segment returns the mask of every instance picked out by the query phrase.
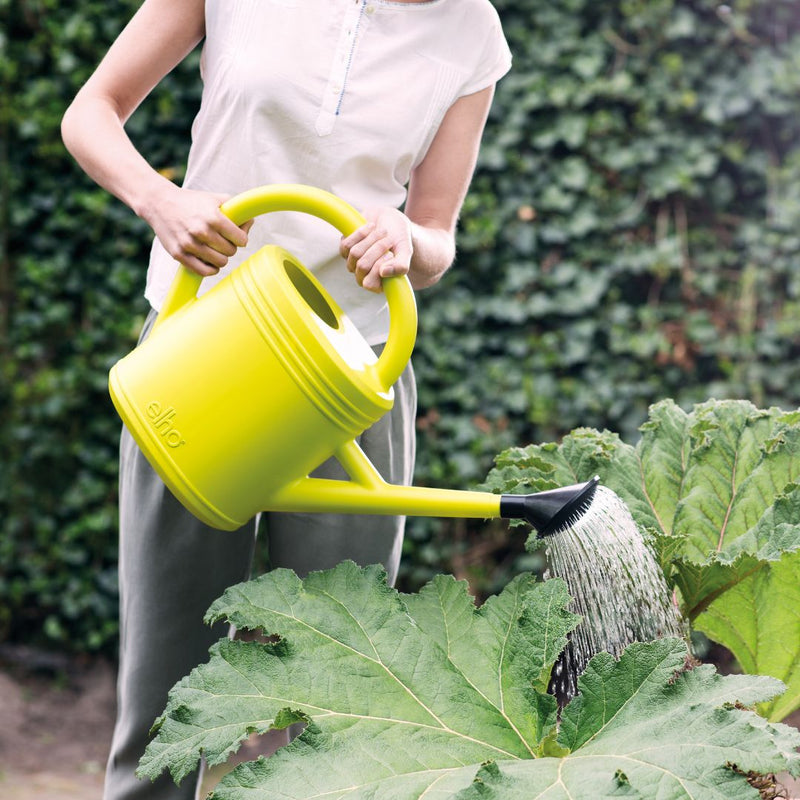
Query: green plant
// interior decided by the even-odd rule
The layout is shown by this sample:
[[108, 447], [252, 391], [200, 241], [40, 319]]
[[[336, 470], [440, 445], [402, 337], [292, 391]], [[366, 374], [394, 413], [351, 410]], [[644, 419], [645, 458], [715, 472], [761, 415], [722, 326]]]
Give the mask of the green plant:
[[[727, 5], [707, 0], [573, 0], [549, 4], [534, 0], [494, 0], [514, 54], [514, 70], [499, 84], [478, 168], [461, 218], [457, 263], [437, 288], [419, 294], [421, 330], [415, 357], [420, 393], [418, 480], [420, 484], [464, 488], [483, 479], [496, 453], [515, 444], [553, 440], [583, 424], [634, 437], [650, 403], [669, 395], [685, 407], [714, 394], [791, 408], [800, 404], [800, 236], [800, 0], [757, 0]], [[146, 225], [81, 174], [61, 145], [58, 126], [65, 107], [138, 5], [140, 0], [0, 0], [0, 638], [111, 653], [116, 646], [116, 449], [120, 426], [106, 392], [107, 371], [134, 343], [147, 306], [141, 297], [151, 237]], [[411, 520], [401, 578], [406, 587], [418, 587], [441, 570], [468, 577], [477, 593], [496, 592], [531, 561], [512, 535], [455, 521]], [[201, 87], [195, 52], [139, 108], [126, 127], [146, 158], [166, 175], [180, 182]]]
[[709, 665], [686, 672], [686, 645], [676, 640], [631, 645], [617, 662], [606, 653], [594, 657], [581, 679], [581, 694], [568, 704], [557, 723], [556, 700], [545, 692], [553, 664], [577, 618], [565, 609], [570, 599], [561, 580], [538, 582], [528, 575], [517, 576], [503, 592], [476, 609], [464, 583], [440, 575], [417, 594], [403, 595], [387, 587], [382, 569], [344, 562], [332, 570], [312, 574], [303, 580], [283, 569], [230, 589], [209, 611], [208, 620], [227, 619], [241, 629], [257, 629], [277, 637], [270, 643], [223, 640], [213, 647], [210, 661], [175, 686], [141, 766], [141, 775], [155, 777], [168, 767], [177, 781], [193, 770], [202, 754], [210, 764], [223, 762], [247, 735], [305, 721], [306, 732], [271, 758], [238, 765], [213, 792], [218, 800], [328, 797], [409, 800], [427, 797], [471, 799], [653, 797], [663, 800], [759, 797], [742, 774], [800, 769], [800, 733], [741, 710], [781, 690], [773, 678], [717, 675]]
[[685, 412], [669, 399], [653, 406], [636, 445], [625, 444], [617, 434], [582, 428], [571, 433], [559, 444], [546, 444], [512, 449], [500, 455], [486, 485], [501, 492], [544, 489], [597, 475], [626, 502], [640, 527], [649, 533], [670, 585], [674, 585], [682, 612], [694, 627], [729, 649], [748, 673], [773, 675], [786, 683], [788, 691], [760, 709], [771, 719], [781, 719], [800, 706], [800, 439], [800, 411], [760, 410], [747, 401], [708, 401]]
[[[750, 399], [759, 406], [800, 406], [798, 343], [800, 134], [797, 0], [758, 0], [739, 4], [680, 0], [542, 3], [531, 0], [495, 0], [514, 56], [513, 71], [499, 84], [477, 174], [463, 213], [457, 264], [437, 288], [420, 295], [421, 329], [415, 360], [420, 383], [420, 476], [441, 486], [468, 486], [483, 479], [495, 454], [515, 444], [556, 440], [576, 427], [610, 428], [631, 441], [652, 403], [669, 396], [685, 408], [710, 396]], [[467, 577], [479, 592], [495, 591], [530, 560], [511, 539], [457, 523], [411, 522], [408, 570], [413, 578], [445, 569]]]

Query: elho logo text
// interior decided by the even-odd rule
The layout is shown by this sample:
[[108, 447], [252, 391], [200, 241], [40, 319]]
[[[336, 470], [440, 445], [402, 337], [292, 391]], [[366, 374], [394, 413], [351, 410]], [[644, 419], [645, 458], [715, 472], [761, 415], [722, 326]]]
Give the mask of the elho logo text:
[[176, 412], [174, 408], [170, 406], [164, 410], [158, 401], [152, 401], [147, 405], [146, 410], [147, 415], [152, 425], [164, 440], [167, 445], [172, 448], [176, 448], [186, 443], [182, 438], [180, 433], [173, 425]]

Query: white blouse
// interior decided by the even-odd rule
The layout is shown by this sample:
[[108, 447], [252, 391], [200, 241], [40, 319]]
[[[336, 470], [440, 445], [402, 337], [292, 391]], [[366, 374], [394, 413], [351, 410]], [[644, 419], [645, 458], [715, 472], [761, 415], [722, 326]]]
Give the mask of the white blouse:
[[[206, 0], [206, 36], [200, 65], [204, 85], [200, 110], [194, 122], [185, 188], [234, 194], [267, 183], [305, 183], [331, 191], [359, 209], [381, 205], [402, 207], [410, 174], [422, 160], [448, 108], [459, 98], [492, 85], [510, 69], [511, 56], [495, 9], [488, 0], [430, 0], [418, 3], [403, 3], [386, 0]], [[298, 212], [277, 212], [261, 216], [250, 231], [248, 247], [241, 250], [218, 275], [205, 279], [201, 291], [207, 290], [255, 250], [267, 243], [282, 245], [313, 270], [372, 345], [385, 340], [389, 322], [384, 297], [359, 288], [338, 253], [339, 233], [326, 223]], [[158, 310], [178, 266], [156, 239], [152, 251], [145, 297]]]

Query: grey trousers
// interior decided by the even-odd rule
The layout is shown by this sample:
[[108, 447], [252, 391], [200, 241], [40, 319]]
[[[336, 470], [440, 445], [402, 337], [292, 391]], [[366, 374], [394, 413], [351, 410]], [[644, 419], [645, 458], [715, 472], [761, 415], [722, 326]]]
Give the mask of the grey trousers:
[[[249, 578], [255, 543], [255, 522], [231, 533], [206, 527], [177, 501], [149, 465], [127, 430], [123, 430], [120, 449], [120, 646], [117, 691], [117, 716], [106, 773], [104, 800], [193, 800], [198, 782], [187, 777], [178, 788], [167, 774], [154, 781], [136, 779], [134, 772], [149, 740], [149, 729], [165, 707], [169, 689], [197, 665], [207, 660], [209, 646], [229, 633], [223, 624], [211, 628], [202, 622], [209, 605], [231, 585]], [[329, 568], [347, 558], [363, 565], [383, 563], [391, 583], [395, 580], [400, 559], [405, 518], [394, 517], [314, 514], [273, 514], [266, 514], [266, 532], [270, 566], [293, 568], [301, 577], [310, 571]], [[415, 451], [416, 389], [411, 365], [395, 385], [395, 407], [359, 438], [362, 448], [387, 482], [411, 484]], [[331, 460], [312, 473], [320, 477], [346, 477], [339, 463]], [[156, 316], [150, 314], [141, 337], [145, 338]]]

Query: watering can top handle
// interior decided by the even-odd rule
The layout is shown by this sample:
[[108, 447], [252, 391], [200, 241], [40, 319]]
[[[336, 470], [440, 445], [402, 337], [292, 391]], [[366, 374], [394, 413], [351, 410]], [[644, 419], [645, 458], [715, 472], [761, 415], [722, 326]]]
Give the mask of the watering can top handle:
[[[348, 235], [366, 223], [364, 217], [349, 204], [331, 193], [314, 187], [298, 184], [276, 184], [255, 188], [235, 196], [221, 205], [221, 211], [238, 226], [258, 215], [275, 211], [298, 211], [316, 216], [330, 223], [344, 235]], [[411, 356], [416, 338], [417, 318], [415, 299], [407, 275], [384, 278], [383, 286], [390, 312], [390, 328], [387, 341], [375, 367], [382, 385], [388, 388], [393, 385], [405, 368]], [[164, 319], [195, 298], [203, 277], [181, 266], [162, 306], [159, 318]]]

